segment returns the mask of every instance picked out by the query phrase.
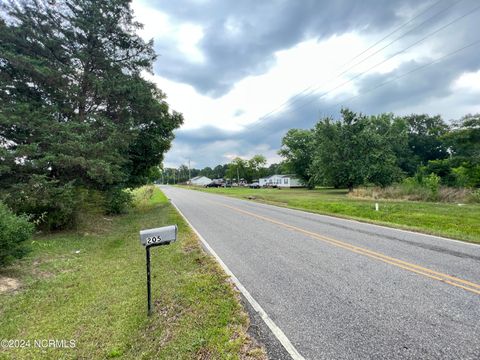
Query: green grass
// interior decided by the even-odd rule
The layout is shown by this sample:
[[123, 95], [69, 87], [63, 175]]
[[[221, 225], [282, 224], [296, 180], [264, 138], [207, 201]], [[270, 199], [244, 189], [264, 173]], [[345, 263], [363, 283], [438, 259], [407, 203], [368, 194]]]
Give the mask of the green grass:
[[[321, 189], [310, 190], [304, 189], [260, 189], [238, 188], [207, 188], [191, 187], [197, 190], [227, 195], [246, 199], [253, 196], [256, 201], [323, 214], [353, 219], [443, 236], [480, 244], [480, 204], [468, 204], [460, 206], [453, 204], [413, 201], [373, 200], [358, 199], [347, 196], [347, 190]], [[380, 204], [380, 211], [375, 211], [374, 205], [376, 201]]]
[[[0, 294], [0, 339], [16, 339], [31, 340], [31, 347], [22, 349], [0, 349], [0, 359], [101, 359], [110, 358], [139, 359], [179, 359], [206, 358], [210, 359], [263, 358], [265, 353], [246, 334], [248, 319], [241, 306], [237, 295], [216, 263], [202, 251], [196, 237], [160, 191], [156, 189], [152, 191], [136, 191], [137, 208], [126, 215], [110, 218], [100, 216], [82, 231], [68, 232], [39, 236], [31, 243], [32, 251], [28, 257], [1, 271], [0, 275], [19, 279], [23, 285], [15, 292]], [[167, 247], [152, 248], [152, 288], [154, 311], [150, 319], [146, 315], [146, 290], [145, 249], [139, 244], [138, 233], [139, 229], [174, 224], [179, 225], [179, 241]], [[34, 348], [34, 339], [75, 340], [75, 349]]]

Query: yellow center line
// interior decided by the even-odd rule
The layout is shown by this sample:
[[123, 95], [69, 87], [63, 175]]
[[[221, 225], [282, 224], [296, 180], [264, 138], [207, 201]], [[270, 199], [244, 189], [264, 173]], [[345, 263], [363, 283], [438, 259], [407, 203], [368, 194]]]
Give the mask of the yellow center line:
[[322, 235], [290, 225], [266, 216], [256, 214], [239, 208], [214, 201], [208, 200], [208, 201], [241, 213], [275, 224], [294, 231], [299, 232], [314, 238], [333, 245], [350, 251], [356, 253], [373, 258], [420, 275], [454, 286], [458, 287], [473, 293], [480, 295], [480, 284], [478, 284], [430, 269], [395, 258], [367, 249], [360, 247]]

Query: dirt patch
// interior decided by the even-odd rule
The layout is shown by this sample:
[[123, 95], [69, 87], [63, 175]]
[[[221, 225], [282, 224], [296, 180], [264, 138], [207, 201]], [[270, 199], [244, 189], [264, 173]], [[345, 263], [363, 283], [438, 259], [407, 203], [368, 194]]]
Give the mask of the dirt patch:
[[2, 276], [0, 276], [0, 294], [15, 291], [19, 289], [21, 285], [20, 281], [16, 279]]

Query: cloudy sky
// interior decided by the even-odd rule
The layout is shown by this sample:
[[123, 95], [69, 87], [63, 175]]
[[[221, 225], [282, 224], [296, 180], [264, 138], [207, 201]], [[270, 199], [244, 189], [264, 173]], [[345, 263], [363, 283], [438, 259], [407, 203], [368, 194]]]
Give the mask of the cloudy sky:
[[140, 34], [146, 39], [153, 39], [158, 57], [152, 74], [145, 75], [167, 93], [170, 106], [184, 114], [185, 124], [176, 133], [176, 138], [165, 160], [165, 167], [176, 167], [191, 160], [192, 167], [212, 166], [228, 162], [236, 156], [247, 158], [258, 153], [267, 156], [270, 163], [280, 161], [277, 153], [283, 136], [289, 128], [310, 128], [320, 117], [329, 116], [337, 117], [342, 106], [368, 114], [391, 112], [398, 114], [421, 113], [440, 114], [447, 120], [460, 118], [463, 114], [480, 112], [480, 4], [477, 0], [266, 0], [133, 0], [132, 6], [138, 21], [145, 25]]

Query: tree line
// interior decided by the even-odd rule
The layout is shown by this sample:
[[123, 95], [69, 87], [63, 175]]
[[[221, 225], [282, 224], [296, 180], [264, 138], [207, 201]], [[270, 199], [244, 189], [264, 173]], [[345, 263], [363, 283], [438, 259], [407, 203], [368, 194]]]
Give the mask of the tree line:
[[454, 187], [480, 188], [480, 114], [467, 115], [448, 124], [440, 115], [414, 114], [403, 116], [396, 116], [392, 112], [369, 116], [343, 108], [338, 119], [327, 117], [320, 119], [312, 129], [290, 129], [283, 138], [279, 154], [285, 159], [280, 163], [266, 166], [266, 158], [258, 154], [249, 159], [235, 158], [230, 163], [201, 169], [190, 169], [184, 164], [177, 169], [169, 168], [163, 170], [163, 181], [169, 184], [186, 182], [191, 177], [202, 175], [211, 178], [244, 179], [248, 182], [274, 174], [294, 174], [302, 180], [307, 187], [324, 186], [352, 189], [359, 186], [377, 185], [383, 187], [406, 180], [420, 185], [433, 184]]
[[277, 164], [276, 162], [266, 167], [267, 161], [263, 155], [258, 154], [249, 159], [243, 159], [239, 157], [234, 158], [230, 163], [226, 164], [218, 165], [214, 167], [205, 167], [201, 169], [191, 168], [184, 164], [181, 165], [177, 168], [166, 168], [160, 171], [157, 179], [166, 184], [183, 183], [187, 182], [190, 178], [198, 176], [205, 176], [211, 179], [227, 179], [234, 182], [240, 179], [250, 183], [260, 178], [276, 174], [287, 174], [289, 170], [284, 163]]
[[480, 184], [480, 114], [470, 115], [448, 124], [438, 115], [414, 114], [406, 116], [396, 116], [391, 113], [367, 116], [344, 108], [339, 119], [328, 117], [319, 120], [312, 129], [290, 129], [282, 140], [282, 147], [279, 152], [285, 159], [286, 167], [291, 169], [311, 188], [318, 185], [352, 189], [362, 185], [376, 185], [384, 187], [407, 178], [413, 178], [420, 183], [430, 176], [444, 186], [479, 188]]

